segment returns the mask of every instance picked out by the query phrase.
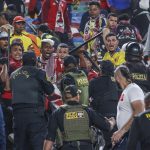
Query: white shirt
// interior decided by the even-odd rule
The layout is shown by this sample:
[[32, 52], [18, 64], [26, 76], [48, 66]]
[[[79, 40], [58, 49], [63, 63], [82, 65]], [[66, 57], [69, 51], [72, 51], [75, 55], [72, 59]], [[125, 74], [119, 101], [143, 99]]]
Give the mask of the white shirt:
[[119, 100], [117, 108], [117, 125], [118, 129], [120, 129], [127, 123], [131, 116], [133, 112], [133, 110], [131, 104], [133, 102], [137, 100], [141, 100], [144, 104], [144, 94], [142, 90], [137, 84], [133, 83], [132, 83], [128, 85], [123, 91]]

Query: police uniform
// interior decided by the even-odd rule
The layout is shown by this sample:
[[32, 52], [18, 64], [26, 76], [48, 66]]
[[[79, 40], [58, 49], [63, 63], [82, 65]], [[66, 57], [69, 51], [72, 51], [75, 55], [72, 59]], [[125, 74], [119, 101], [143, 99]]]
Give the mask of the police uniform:
[[150, 109], [149, 109], [144, 112], [140, 114], [136, 117], [135, 118], [133, 122], [131, 127], [128, 141], [127, 150], [136, 150], [137, 143], [140, 142], [141, 148], [141, 150], [149, 150], [150, 148], [150, 127], [149, 129], [150, 125]]
[[129, 69], [131, 73], [133, 81], [140, 86], [145, 93], [149, 92], [150, 90], [150, 77], [149, 73], [150, 75], [150, 70], [145, 66], [143, 62], [127, 62], [126, 65]]
[[41, 150], [42, 148], [46, 133], [46, 121], [44, 115], [44, 94], [45, 94], [49, 95], [53, 93], [54, 89], [53, 85], [46, 79], [46, 73], [43, 71], [36, 68], [32, 63], [27, 65], [24, 62], [30, 62], [35, 61], [34, 63], [36, 63], [36, 55], [32, 52], [27, 52], [23, 55], [23, 67], [20, 68], [11, 74], [10, 80], [12, 92], [12, 101], [14, 120], [14, 144], [15, 150], [34, 150], [32, 149]]
[[86, 105], [88, 105], [89, 101], [88, 102], [89, 97], [88, 90], [89, 84], [88, 79], [84, 71], [76, 68], [77, 62], [75, 58], [76, 57], [70, 56], [66, 56], [64, 59], [64, 66], [66, 67], [70, 64], [74, 64], [74, 68], [71, 69], [67, 72], [63, 74], [63, 79], [61, 81], [61, 91], [63, 96], [63, 94], [64, 88], [68, 85], [75, 85], [81, 90], [80, 99], [80, 103]]
[[110, 126], [108, 122], [99, 114], [98, 114], [93, 110], [79, 104], [78, 102], [74, 101], [69, 101], [66, 106], [63, 106], [61, 107], [52, 114], [48, 127], [48, 131], [47, 140], [53, 141], [54, 143], [56, 136], [56, 132], [59, 127], [62, 137], [63, 141], [63, 146], [59, 149], [64, 150], [92, 150], [92, 146], [90, 134], [90, 126], [94, 125], [99, 128], [108, 131], [110, 128]]
[[84, 72], [84, 71], [76, 69], [75, 67], [74, 69], [70, 70], [71, 71], [65, 74], [64, 73], [64, 77], [61, 82], [61, 91], [63, 91], [65, 86], [70, 85], [75, 85], [82, 91], [80, 95], [81, 103], [85, 105], [88, 105], [89, 102], [88, 101], [89, 96], [88, 91], [89, 82], [87, 77], [85, 73]]
[[126, 62], [125, 64], [129, 69], [131, 73], [133, 81], [140, 86], [145, 93], [149, 91], [150, 91], [150, 71], [145, 65], [142, 61], [143, 49], [143, 48], [139, 43], [133, 42], [129, 42], [126, 46], [125, 56]]

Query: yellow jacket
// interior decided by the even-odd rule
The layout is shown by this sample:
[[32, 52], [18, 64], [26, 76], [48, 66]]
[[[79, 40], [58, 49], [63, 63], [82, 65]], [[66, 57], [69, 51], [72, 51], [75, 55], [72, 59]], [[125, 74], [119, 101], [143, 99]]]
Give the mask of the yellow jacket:
[[115, 52], [112, 56], [110, 53], [111, 52], [106, 52], [103, 58], [103, 60], [110, 60], [114, 65], [116, 67], [124, 63], [125, 61], [125, 52], [121, 50], [119, 52]]
[[40, 51], [41, 46], [41, 42], [40, 38], [34, 35], [27, 32], [23, 31], [21, 35], [16, 35], [12, 34], [10, 40], [10, 44], [11, 44], [13, 40], [18, 39], [20, 39], [23, 45], [24, 49], [25, 52], [29, 50], [34, 50], [34, 51], [36, 55], [36, 56], [40, 56], [41, 52]]
[[21, 40], [22, 45], [23, 43], [24, 50], [25, 52], [29, 50], [29, 46], [30, 48], [33, 44], [32, 45], [32, 40], [28, 37], [22, 34], [23, 35], [14, 35], [12, 34], [10, 38], [10, 43], [11, 45], [13, 41], [18, 39]]

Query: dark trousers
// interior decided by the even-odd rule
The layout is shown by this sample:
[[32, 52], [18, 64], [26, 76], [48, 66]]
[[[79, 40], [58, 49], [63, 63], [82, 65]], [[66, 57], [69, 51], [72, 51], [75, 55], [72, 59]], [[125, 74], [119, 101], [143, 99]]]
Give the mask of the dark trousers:
[[12, 129], [13, 123], [12, 124], [13, 117], [11, 103], [11, 101], [9, 100], [3, 100], [2, 103], [2, 108], [4, 116], [5, 126], [6, 140], [6, 149], [8, 150], [12, 150], [13, 145], [8, 139], [8, 135], [11, 133], [13, 133], [13, 127]]
[[111, 149], [114, 150], [127, 150], [127, 144], [129, 133], [127, 132], [119, 143], [118, 143]]
[[5, 130], [5, 125], [3, 115], [2, 109], [0, 104], [0, 150], [6, 150], [6, 143]]
[[46, 126], [46, 119], [45, 121], [44, 113], [37, 110], [38, 109], [32, 108], [29, 109], [27, 108], [23, 109], [16, 110], [12, 113], [14, 113], [14, 121], [13, 119], [14, 125], [14, 150], [42, 150], [43, 148], [44, 139], [46, 138], [47, 129]]

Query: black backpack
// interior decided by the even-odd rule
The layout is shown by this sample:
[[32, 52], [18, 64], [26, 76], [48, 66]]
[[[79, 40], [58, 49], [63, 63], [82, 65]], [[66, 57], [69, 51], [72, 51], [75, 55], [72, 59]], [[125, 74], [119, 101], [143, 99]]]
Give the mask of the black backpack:
[[119, 47], [122, 47], [123, 44], [130, 42], [137, 42], [136, 35], [136, 31], [134, 26], [130, 24], [126, 24], [120, 23], [117, 28], [116, 30], [116, 34], [118, 38], [119, 42]]

